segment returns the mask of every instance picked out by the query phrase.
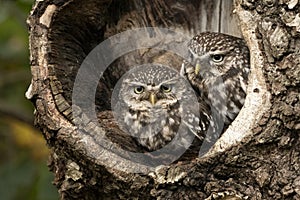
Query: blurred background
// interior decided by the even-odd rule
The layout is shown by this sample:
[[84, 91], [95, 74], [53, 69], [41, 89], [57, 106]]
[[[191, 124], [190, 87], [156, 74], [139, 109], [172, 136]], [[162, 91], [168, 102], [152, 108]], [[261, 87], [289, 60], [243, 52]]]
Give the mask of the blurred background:
[[58, 199], [57, 189], [52, 185], [53, 175], [49, 172], [47, 167], [48, 151], [47, 147], [42, 135], [33, 125], [33, 107], [30, 101], [27, 100], [24, 95], [31, 81], [31, 76], [29, 62], [28, 35], [28, 31], [26, 23], [26, 19], [32, 7], [34, 0], [0, 0], [0, 200], [47, 200]]

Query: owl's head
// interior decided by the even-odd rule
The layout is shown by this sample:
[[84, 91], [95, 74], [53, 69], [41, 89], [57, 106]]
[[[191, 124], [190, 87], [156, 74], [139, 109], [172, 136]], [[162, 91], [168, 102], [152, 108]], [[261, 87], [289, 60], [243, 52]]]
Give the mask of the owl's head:
[[196, 76], [209, 77], [218, 77], [226, 73], [231, 73], [233, 74], [244, 69], [246, 70], [249, 63], [249, 52], [248, 48], [243, 39], [239, 38], [229, 35], [218, 33], [204, 32], [197, 35], [190, 41], [188, 45], [190, 56], [190, 61], [193, 65], [193, 68], [187, 70], [193, 70]]
[[127, 73], [124, 78], [120, 90], [119, 97], [131, 108], [135, 110], [140, 110], [156, 108], [162, 109], [160, 108], [166, 109], [170, 106], [174, 105], [181, 99], [183, 94], [186, 90], [186, 84], [182, 83], [184, 81], [176, 71], [170, 68], [157, 64], [152, 64], [150, 65], [143, 65], [135, 68]]

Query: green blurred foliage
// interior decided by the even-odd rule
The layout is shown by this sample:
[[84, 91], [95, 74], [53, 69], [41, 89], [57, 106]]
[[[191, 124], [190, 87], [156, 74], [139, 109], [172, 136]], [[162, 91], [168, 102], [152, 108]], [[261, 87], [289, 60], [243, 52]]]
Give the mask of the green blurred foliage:
[[53, 175], [48, 171], [47, 162], [48, 151], [44, 140], [40, 132], [35, 129], [32, 124], [33, 118], [33, 107], [31, 103], [25, 99], [24, 95], [30, 83], [31, 79], [29, 60], [28, 37], [28, 31], [26, 23], [26, 19], [30, 11], [33, 4], [33, 0], [0, 0], [0, 178], [0, 200], [50, 200], [58, 199], [57, 189], [52, 185]]

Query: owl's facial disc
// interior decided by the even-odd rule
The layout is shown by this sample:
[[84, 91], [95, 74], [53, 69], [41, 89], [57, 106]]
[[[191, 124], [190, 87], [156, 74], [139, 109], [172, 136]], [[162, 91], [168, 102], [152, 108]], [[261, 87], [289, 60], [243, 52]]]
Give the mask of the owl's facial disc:
[[129, 87], [130, 89], [133, 93], [134, 99], [139, 100], [137, 101], [143, 102], [149, 107], [158, 107], [162, 106], [167, 100], [170, 104], [172, 100], [174, 100], [173, 88], [175, 83], [176, 83], [176, 80], [172, 78], [171, 80], [164, 81], [161, 83], [157, 85], [153, 84], [148, 84], [133, 82], [131, 82]]
[[193, 70], [195, 75], [198, 76], [218, 76], [219, 74], [219, 68], [222, 67], [225, 57], [228, 52], [227, 50], [215, 50], [207, 52], [200, 51], [196, 53], [193, 49], [189, 49], [190, 53], [190, 62], [193, 63]]
[[[145, 92], [149, 94], [149, 98], [148, 99], [152, 106], [155, 106], [158, 101], [162, 100], [166, 100], [168, 96], [168, 93], [171, 93], [172, 89], [172, 85], [162, 84], [159, 86], [148, 86], [148, 90]], [[147, 94], [146, 96], [148, 96]]]
[[[155, 93], [154, 92], [150, 92], [149, 98], [149, 102], [153, 105], [155, 105], [156, 101], [157, 103], [157, 98]], [[135, 94], [141, 94], [145, 92], [145, 87], [143, 86], [136, 86], [134, 89]]]

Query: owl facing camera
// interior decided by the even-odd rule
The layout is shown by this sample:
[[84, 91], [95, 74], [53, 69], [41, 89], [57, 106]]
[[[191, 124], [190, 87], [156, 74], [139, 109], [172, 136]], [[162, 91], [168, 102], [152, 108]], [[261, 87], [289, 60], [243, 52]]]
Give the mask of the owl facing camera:
[[175, 137], [179, 135], [178, 143], [188, 148], [192, 141], [188, 139], [193, 136], [198, 140], [203, 140], [210, 121], [210, 110], [207, 104], [201, 104], [202, 101], [196, 95], [187, 80], [176, 71], [168, 67], [158, 64], [146, 64], [134, 68], [126, 73], [119, 81], [116, 85], [113, 96], [115, 100], [113, 103], [114, 116], [119, 125], [122, 130], [133, 137], [139, 145], [148, 151], [154, 151], [162, 148], [171, 142]]

